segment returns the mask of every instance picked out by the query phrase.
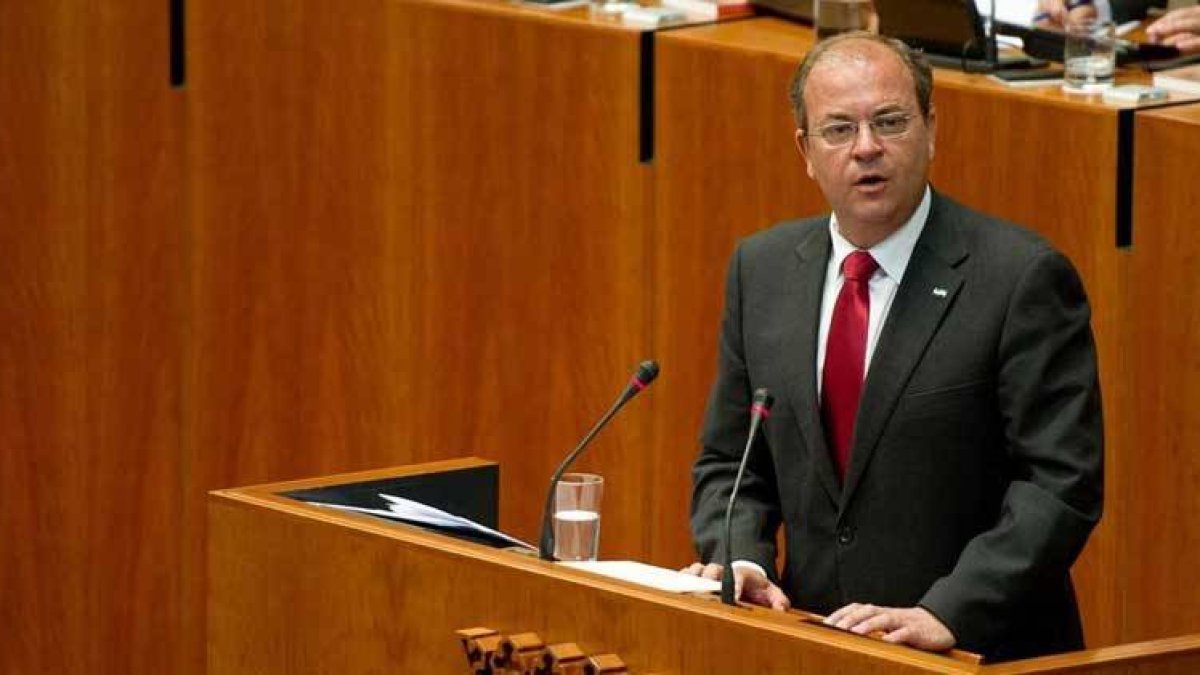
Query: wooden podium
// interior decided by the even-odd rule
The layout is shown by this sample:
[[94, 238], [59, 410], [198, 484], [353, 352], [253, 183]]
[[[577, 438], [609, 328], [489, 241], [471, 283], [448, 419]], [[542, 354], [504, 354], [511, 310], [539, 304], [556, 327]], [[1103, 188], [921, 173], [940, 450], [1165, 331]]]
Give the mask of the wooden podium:
[[532, 557], [368, 516], [334, 510], [300, 501], [329, 495], [348, 500], [382, 491], [450, 509], [484, 524], [495, 524], [498, 465], [469, 458], [399, 468], [213, 492], [209, 499], [208, 665], [210, 673], [366, 674], [371, 673], [471, 673], [458, 631], [484, 626], [511, 637], [534, 633], [545, 645], [574, 644], [585, 654], [616, 654], [629, 673], [730, 674], [769, 673], [1142, 673], [1200, 673], [1200, 635], [987, 666], [883, 643], [804, 622], [800, 617], [756, 608], [729, 608], [710, 598], [670, 594], [555, 565]]

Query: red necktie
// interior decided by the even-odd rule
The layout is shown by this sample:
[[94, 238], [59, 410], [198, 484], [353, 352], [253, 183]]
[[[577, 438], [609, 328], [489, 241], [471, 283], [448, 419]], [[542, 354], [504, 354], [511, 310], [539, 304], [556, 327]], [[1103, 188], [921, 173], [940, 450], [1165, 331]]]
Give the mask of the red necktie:
[[852, 436], [863, 383], [870, 304], [869, 281], [878, 265], [868, 252], [856, 250], [844, 260], [842, 267], [844, 281], [835, 304], [828, 334], [823, 372], [821, 410], [824, 427], [840, 478], [844, 479], [850, 456]]

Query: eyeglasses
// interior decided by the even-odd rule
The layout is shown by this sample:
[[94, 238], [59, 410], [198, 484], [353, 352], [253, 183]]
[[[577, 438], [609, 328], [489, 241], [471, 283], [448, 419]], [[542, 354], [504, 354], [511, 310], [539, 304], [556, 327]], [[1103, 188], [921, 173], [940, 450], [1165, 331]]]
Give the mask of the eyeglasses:
[[896, 138], [905, 134], [910, 129], [910, 122], [917, 116], [909, 113], [889, 113], [876, 116], [869, 119], [856, 122], [836, 122], [819, 127], [804, 134], [819, 136], [825, 144], [831, 147], [837, 147], [847, 145], [857, 137], [862, 124], [866, 123], [874, 135], [879, 138]]

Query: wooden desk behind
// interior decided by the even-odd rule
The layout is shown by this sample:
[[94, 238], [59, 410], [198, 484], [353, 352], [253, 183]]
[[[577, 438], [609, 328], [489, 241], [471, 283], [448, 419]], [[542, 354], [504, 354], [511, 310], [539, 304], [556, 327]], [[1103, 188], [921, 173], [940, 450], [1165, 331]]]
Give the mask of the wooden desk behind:
[[1128, 249], [1130, 277], [1125, 289], [1128, 312], [1124, 319], [1131, 336], [1127, 356], [1134, 405], [1129, 420], [1133, 447], [1119, 467], [1129, 497], [1130, 525], [1121, 542], [1125, 607], [1152, 610], [1127, 612], [1126, 634], [1132, 639], [1200, 629], [1200, 588], [1195, 581], [1200, 564], [1200, 385], [1200, 291], [1196, 261], [1200, 260], [1200, 191], [1195, 187], [1200, 173], [1200, 104], [1138, 113], [1135, 136], [1132, 248]]

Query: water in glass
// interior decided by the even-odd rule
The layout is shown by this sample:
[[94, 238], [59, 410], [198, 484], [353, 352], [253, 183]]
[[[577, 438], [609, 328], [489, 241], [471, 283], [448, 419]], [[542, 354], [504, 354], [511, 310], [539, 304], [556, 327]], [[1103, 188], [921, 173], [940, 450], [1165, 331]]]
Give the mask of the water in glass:
[[553, 519], [555, 542], [555, 551], [554, 555], [557, 559], [566, 561], [595, 560], [597, 556], [600, 527], [600, 517], [598, 512], [574, 509], [555, 512]]

